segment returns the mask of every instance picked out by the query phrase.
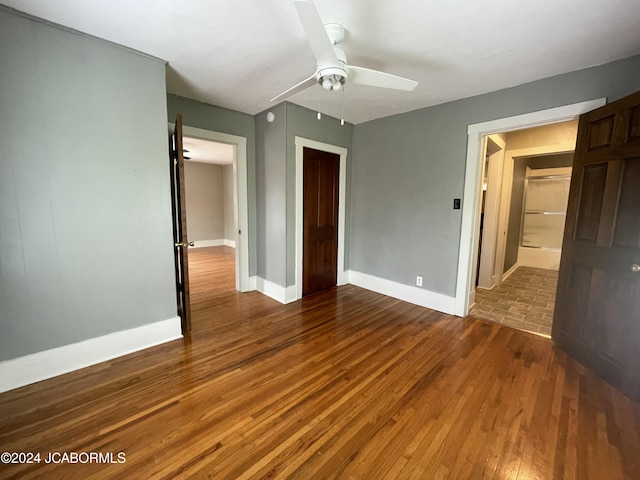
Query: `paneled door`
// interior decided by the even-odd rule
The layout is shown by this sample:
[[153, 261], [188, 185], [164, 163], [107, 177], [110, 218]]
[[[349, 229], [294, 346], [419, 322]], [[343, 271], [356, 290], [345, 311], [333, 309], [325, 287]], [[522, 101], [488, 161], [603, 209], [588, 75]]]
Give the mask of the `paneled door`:
[[563, 244], [552, 336], [554, 341], [574, 357], [637, 401], [640, 400], [640, 92], [584, 114], [580, 118]]
[[174, 131], [170, 137], [170, 162], [171, 194], [173, 226], [175, 271], [178, 315], [181, 319], [182, 333], [187, 335], [191, 330], [191, 321], [188, 264], [188, 248], [185, 199], [184, 164], [182, 130], [182, 116], [177, 114]]
[[303, 152], [303, 257], [303, 295], [307, 295], [336, 285], [337, 280], [338, 221], [339, 175], [340, 155], [304, 147]]

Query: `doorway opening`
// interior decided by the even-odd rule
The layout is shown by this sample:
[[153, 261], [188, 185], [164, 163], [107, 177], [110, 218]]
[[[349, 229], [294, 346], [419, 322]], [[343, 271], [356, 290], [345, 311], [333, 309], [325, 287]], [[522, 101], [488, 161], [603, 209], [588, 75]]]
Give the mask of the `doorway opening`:
[[[233, 176], [234, 196], [233, 200], [235, 232], [233, 238], [229, 239], [235, 242], [235, 287], [237, 291], [244, 292], [256, 289], [252, 284], [249, 275], [248, 217], [247, 182], [247, 139], [244, 137], [192, 127], [184, 125], [182, 129], [184, 137], [224, 144], [233, 148]], [[186, 156], [194, 158], [189, 151]], [[170, 123], [169, 128], [173, 129], [174, 125]]]
[[[183, 258], [183, 267], [176, 261], [176, 275], [178, 298], [178, 311], [183, 321], [183, 335], [191, 330], [191, 306], [189, 277], [203, 272], [201, 287], [206, 291], [219, 284], [215, 281], [216, 275], [227, 278], [232, 293], [249, 291], [255, 288], [249, 277], [247, 175], [247, 138], [182, 125], [181, 115], [177, 115], [176, 124], [169, 123], [169, 130], [174, 131], [172, 143], [181, 147], [174, 147], [172, 166], [175, 177], [176, 164], [179, 171], [180, 186], [172, 178], [172, 202], [179, 206], [179, 215], [174, 211], [174, 234], [176, 251], [183, 252], [175, 258]], [[211, 258], [203, 256], [202, 248], [218, 248], [227, 267], [225, 275], [211, 265]], [[211, 202], [222, 204], [221, 219], [212, 219]], [[197, 213], [191, 212], [193, 222], [189, 220], [188, 196]], [[205, 267], [196, 267], [190, 273], [188, 267], [199, 260]], [[184, 184], [187, 176], [197, 181], [197, 186]], [[212, 200], [211, 193], [218, 184], [217, 200]], [[227, 184], [227, 202], [224, 201], [224, 184]], [[204, 296], [207, 301], [211, 296], [209, 291]], [[186, 147], [183, 143], [183, 135], [186, 140]], [[194, 201], [194, 195], [201, 198]], [[187, 226], [191, 222], [191, 232]], [[222, 162], [227, 166], [216, 165]], [[187, 255], [190, 249], [193, 255]]]
[[235, 145], [184, 135], [183, 139], [185, 198], [187, 229], [189, 240], [189, 267], [188, 271], [192, 303], [201, 303], [236, 290], [236, 262], [237, 196], [234, 181], [234, 167], [237, 163]]
[[[478, 263], [479, 237], [479, 227], [483, 180], [483, 166], [486, 162], [485, 142], [484, 137], [490, 135], [515, 132], [520, 130], [574, 120], [580, 115], [605, 104], [607, 99], [599, 99], [496, 120], [472, 125], [468, 129], [468, 139], [464, 194], [462, 210], [461, 240], [456, 290], [455, 315], [466, 316], [469, 312], [470, 306], [475, 303], [476, 290], [475, 285]], [[553, 152], [543, 150], [539, 151], [518, 152], [514, 146], [512, 157], [546, 155]], [[502, 234], [494, 238], [504, 237], [502, 241], [506, 242], [505, 231], [503, 227], [506, 223], [507, 217], [503, 209], [498, 221], [498, 231]], [[562, 148], [554, 150], [568, 152], [575, 148], [575, 138]], [[509, 169], [509, 161], [505, 151], [505, 162]], [[507, 195], [503, 190], [500, 195]], [[501, 256], [502, 249], [497, 252]], [[503, 274], [503, 282], [505, 270], [501, 270]]]
[[495, 134], [485, 137], [485, 159], [481, 197], [478, 274], [470, 313], [479, 318], [549, 337], [551, 332], [558, 271], [560, 259], [577, 128], [577, 120], [572, 120], [539, 127]]

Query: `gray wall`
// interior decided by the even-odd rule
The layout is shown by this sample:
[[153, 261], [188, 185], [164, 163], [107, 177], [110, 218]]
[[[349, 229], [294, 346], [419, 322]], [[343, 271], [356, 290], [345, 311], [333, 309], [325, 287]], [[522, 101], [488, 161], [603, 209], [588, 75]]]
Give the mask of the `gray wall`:
[[286, 198], [287, 194], [286, 185], [286, 104], [281, 104], [271, 109], [275, 116], [274, 122], [268, 123], [266, 119], [266, 112], [256, 115], [255, 119], [256, 131], [256, 197], [257, 219], [257, 276], [283, 286], [286, 280]]
[[199, 162], [185, 161], [185, 196], [188, 239], [194, 241], [219, 240], [225, 238], [224, 205], [223, 166]]
[[423, 276], [423, 288], [454, 297], [460, 237], [461, 210], [452, 210], [453, 197], [462, 197], [464, 177], [468, 125], [602, 97], [613, 100], [640, 89], [640, 55], [627, 59], [522, 85], [507, 89], [361, 124], [354, 127], [351, 185], [351, 224], [350, 269], [413, 286], [417, 275]]
[[233, 165], [226, 165], [222, 167], [223, 199], [223, 211], [224, 233], [224, 239], [235, 241], [235, 230], [234, 207], [234, 194], [233, 171]]
[[183, 125], [245, 137], [247, 141], [247, 181], [248, 203], [248, 215], [249, 273], [250, 277], [256, 275], [257, 268], [256, 241], [257, 230], [256, 225], [256, 141], [254, 117], [247, 114], [173, 95], [168, 93], [167, 98], [168, 122], [174, 122], [177, 113], [181, 113], [183, 117]]
[[35, 21], [0, 7], [0, 110], [1, 114], [0, 148], [0, 361], [167, 319], [176, 316], [167, 144], [165, 64], [114, 45]]

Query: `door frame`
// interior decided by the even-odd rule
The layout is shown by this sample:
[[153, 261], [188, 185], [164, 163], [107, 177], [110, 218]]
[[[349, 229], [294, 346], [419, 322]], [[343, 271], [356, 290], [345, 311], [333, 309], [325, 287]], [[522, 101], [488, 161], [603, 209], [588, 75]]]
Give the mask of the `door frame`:
[[508, 226], [508, 221], [511, 209], [511, 201], [513, 182], [513, 178], [514, 162], [513, 157], [508, 155], [508, 151], [505, 149], [502, 165], [501, 177], [502, 181], [502, 187], [500, 193], [500, 208], [498, 216], [498, 234], [496, 248], [495, 269], [496, 267], [496, 285], [501, 286], [505, 276], [504, 267], [504, 262], [506, 247], [506, 241]]
[[345, 268], [344, 268], [346, 201], [346, 169], [348, 149], [343, 147], [324, 143], [295, 135], [295, 265], [295, 286], [296, 300], [302, 298], [303, 252], [303, 151], [305, 147], [340, 155], [339, 181], [338, 216], [337, 286], [346, 284]]
[[529, 113], [469, 125], [467, 130], [468, 138], [462, 212], [461, 228], [454, 312], [457, 316], [464, 317], [468, 314], [470, 294], [473, 290], [474, 265], [477, 260], [479, 217], [482, 167], [484, 160], [482, 156], [483, 137], [487, 135], [518, 130], [576, 119], [580, 115], [606, 104], [606, 97]]
[[[498, 284], [497, 279], [498, 273], [497, 262], [499, 239], [499, 229], [500, 213], [503, 207], [501, 203], [505, 152], [506, 144], [504, 140], [497, 135], [487, 135], [483, 154], [486, 158], [486, 153], [489, 139], [498, 146], [499, 150], [490, 156], [487, 175], [488, 183], [485, 200], [482, 242], [482, 248], [480, 254], [480, 264], [477, 282], [480, 288], [491, 289]], [[480, 172], [481, 178], [485, 176]], [[491, 286], [486, 286], [487, 282]]]
[[[236, 289], [241, 292], [255, 290], [255, 286], [251, 285], [249, 274], [249, 249], [248, 226], [248, 203], [247, 180], [247, 138], [240, 136], [183, 125], [183, 136], [223, 143], [234, 146], [233, 176], [234, 188], [234, 219], [236, 224], [235, 241], [235, 267]], [[171, 130], [174, 124], [169, 123]]]

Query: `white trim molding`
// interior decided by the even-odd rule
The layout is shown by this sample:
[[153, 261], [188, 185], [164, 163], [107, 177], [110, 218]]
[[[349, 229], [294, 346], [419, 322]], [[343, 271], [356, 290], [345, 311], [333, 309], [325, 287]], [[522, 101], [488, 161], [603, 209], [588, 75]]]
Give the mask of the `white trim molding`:
[[349, 283], [362, 288], [369, 290], [417, 305], [448, 314], [453, 314], [455, 306], [455, 298], [442, 294], [420, 288], [399, 283], [360, 272], [349, 270], [348, 273]]
[[[235, 239], [231, 239], [235, 245], [239, 245], [235, 252], [236, 259], [235, 264], [236, 290], [243, 292], [253, 290], [249, 278], [249, 259], [248, 216], [247, 141], [246, 137], [239, 136], [183, 125], [183, 135], [185, 136], [233, 145], [234, 149], [233, 174], [234, 190], [234, 215], [236, 230]], [[169, 123], [170, 130], [173, 131], [173, 123]]]
[[295, 136], [295, 158], [296, 162], [295, 177], [295, 203], [296, 207], [295, 214], [295, 291], [296, 299], [302, 299], [303, 235], [303, 148], [306, 147], [340, 155], [338, 214], [338, 244], [337, 286], [345, 285], [346, 281], [344, 266], [346, 202], [346, 171], [348, 150], [343, 147], [319, 142], [302, 137]]
[[296, 301], [296, 285], [285, 287], [258, 276], [251, 278], [255, 278], [256, 286], [255, 290], [283, 304], [287, 304]]
[[83, 368], [160, 344], [174, 340], [182, 337], [180, 318], [175, 317], [169, 319], [127, 330], [117, 332], [71, 344], [0, 362], [0, 392], [7, 391]]
[[483, 137], [487, 135], [518, 130], [576, 119], [580, 115], [606, 104], [606, 97], [593, 100], [577, 103], [520, 115], [493, 120], [468, 126], [468, 138], [464, 187], [462, 207], [462, 215], [459, 256], [456, 286], [455, 309], [455, 315], [463, 317], [468, 314], [469, 304], [469, 296], [472, 289], [473, 271], [475, 262], [474, 251], [477, 252], [478, 226], [479, 193], [481, 188], [481, 154]]
[[503, 274], [503, 281], [505, 281], [510, 275], [514, 273], [519, 266], [520, 265], [516, 262], [508, 271]]
[[235, 248], [236, 244], [237, 243], [233, 240], [225, 239], [223, 241], [224, 246], [231, 247], [231, 248]]

